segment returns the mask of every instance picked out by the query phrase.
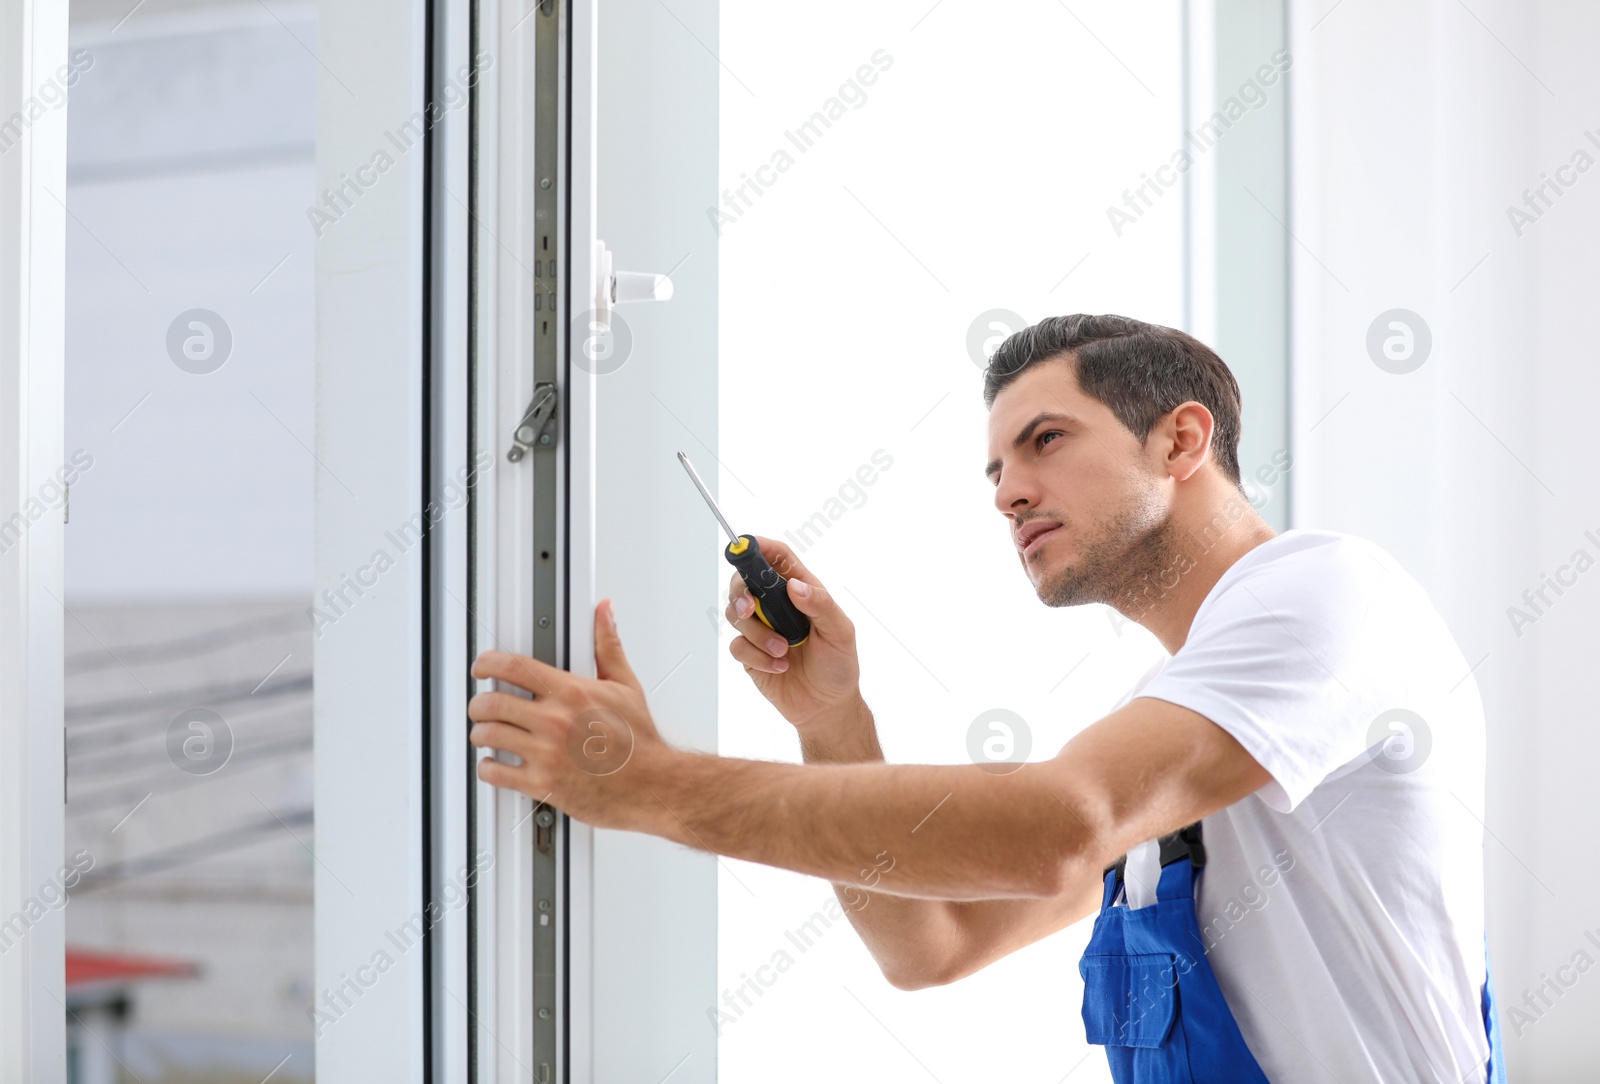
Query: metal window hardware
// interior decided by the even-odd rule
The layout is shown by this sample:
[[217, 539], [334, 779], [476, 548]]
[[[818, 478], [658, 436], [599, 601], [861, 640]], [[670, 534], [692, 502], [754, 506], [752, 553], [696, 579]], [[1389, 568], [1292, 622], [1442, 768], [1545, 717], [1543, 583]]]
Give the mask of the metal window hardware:
[[528, 407], [513, 433], [513, 443], [507, 454], [508, 461], [518, 462], [536, 446], [548, 448], [554, 444], [554, 427], [557, 398], [556, 385], [552, 382], [540, 382], [535, 385], [535, 391]]
[[662, 274], [613, 270], [613, 255], [602, 239], [595, 242], [595, 261], [597, 276], [595, 296], [594, 321], [603, 327], [609, 327], [612, 309], [617, 304], [648, 301], [668, 301], [674, 295], [674, 285], [670, 277]]
[[[535, 817], [536, 831], [536, 848], [542, 853], [548, 854], [551, 850], [555, 817], [549, 807], [541, 806]], [[548, 900], [541, 900], [539, 904], [541, 911], [548, 912], [550, 905]], [[548, 916], [544, 914], [541, 918], [541, 925], [548, 925]]]

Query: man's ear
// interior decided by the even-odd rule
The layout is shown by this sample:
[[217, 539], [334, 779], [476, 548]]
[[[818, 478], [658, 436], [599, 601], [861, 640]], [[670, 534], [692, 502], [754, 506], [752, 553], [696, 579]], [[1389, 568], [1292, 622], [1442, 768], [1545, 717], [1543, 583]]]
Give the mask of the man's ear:
[[1171, 411], [1157, 423], [1156, 432], [1161, 433], [1164, 445], [1163, 458], [1170, 475], [1177, 481], [1185, 481], [1208, 460], [1215, 419], [1208, 408], [1196, 401], [1187, 401]]

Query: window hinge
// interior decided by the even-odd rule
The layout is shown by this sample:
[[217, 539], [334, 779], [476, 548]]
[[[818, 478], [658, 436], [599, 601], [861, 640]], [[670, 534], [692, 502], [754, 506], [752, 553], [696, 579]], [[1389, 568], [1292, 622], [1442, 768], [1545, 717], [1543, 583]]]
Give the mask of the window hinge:
[[507, 454], [508, 461], [517, 462], [536, 446], [550, 448], [555, 442], [554, 429], [557, 392], [554, 382], [540, 382], [535, 385], [533, 397], [521, 420], [513, 432], [513, 444]]

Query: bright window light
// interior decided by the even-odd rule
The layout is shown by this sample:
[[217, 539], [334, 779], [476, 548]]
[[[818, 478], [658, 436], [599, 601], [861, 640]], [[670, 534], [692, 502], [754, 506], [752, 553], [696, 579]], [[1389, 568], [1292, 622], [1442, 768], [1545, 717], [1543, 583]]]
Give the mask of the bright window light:
[[[1179, 5], [1060, 4], [875, 6], [830, 2], [803, 9], [729, 0], [721, 6], [721, 206], [706, 213], [720, 231], [720, 495], [738, 529], [786, 540], [842, 601], [857, 626], [865, 691], [890, 762], [964, 763], [973, 719], [1001, 707], [1026, 720], [1033, 759], [1044, 759], [1105, 713], [1162, 651], [1152, 636], [1101, 605], [1053, 611], [1040, 604], [1023, 574], [984, 473], [986, 412], [981, 399], [982, 356], [1007, 332], [1005, 309], [1028, 322], [1071, 312], [1114, 312], [1176, 327], [1182, 322], [1182, 186], [1151, 183], [1181, 140]], [[734, 1084], [828, 1079], [1106, 1081], [1105, 1059], [1083, 1041], [1077, 963], [1092, 923], [1086, 921], [950, 986], [907, 994], [888, 985], [821, 880], [728, 860], [721, 870], [719, 953], [719, 1078]], [[725, 653], [719, 679], [721, 753], [797, 761], [797, 738]]]

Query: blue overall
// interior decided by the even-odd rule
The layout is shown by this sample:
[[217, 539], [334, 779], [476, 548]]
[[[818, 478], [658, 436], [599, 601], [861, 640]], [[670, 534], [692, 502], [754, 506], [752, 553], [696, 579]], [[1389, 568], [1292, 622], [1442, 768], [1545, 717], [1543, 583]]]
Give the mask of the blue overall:
[[[1101, 910], [1079, 968], [1085, 984], [1082, 1012], [1088, 1042], [1105, 1046], [1115, 1084], [1268, 1084], [1267, 1078], [1246, 1044], [1209, 963], [1197, 919], [1195, 896], [1196, 874], [1206, 863], [1199, 822], [1159, 840], [1161, 870], [1155, 903], [1136, 909], [1115, 905], [1126, 858], [1106, 870]], [[1492, 987], [1488, 980], [1486, 947], [1486, 978], [1481, 997], [1481, 1008], [1490, 1048], [1488, 1084], [1505, 1084], [1505, 1065]]]

